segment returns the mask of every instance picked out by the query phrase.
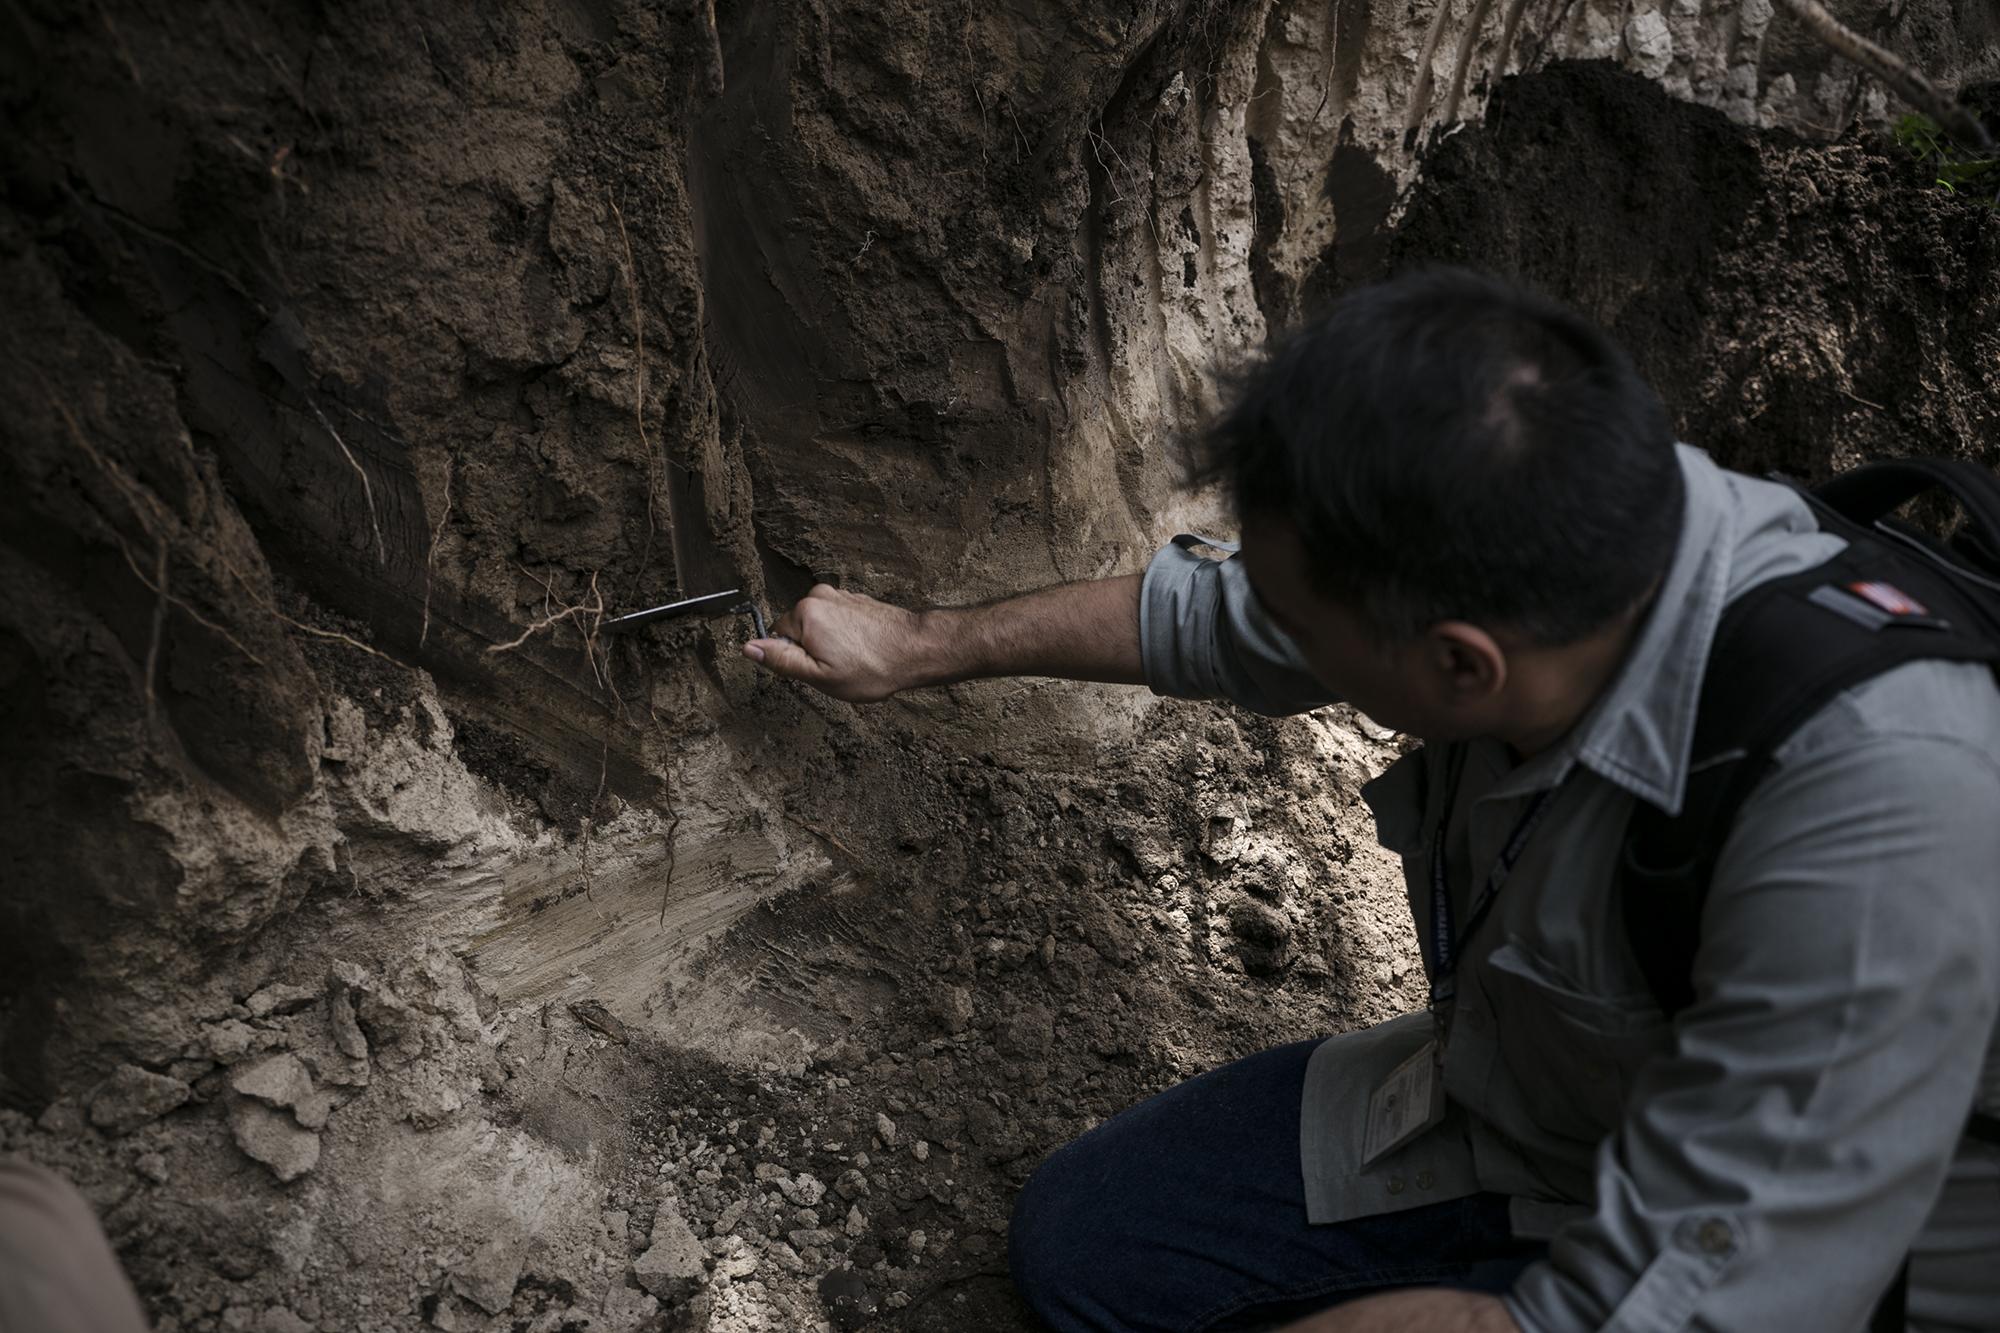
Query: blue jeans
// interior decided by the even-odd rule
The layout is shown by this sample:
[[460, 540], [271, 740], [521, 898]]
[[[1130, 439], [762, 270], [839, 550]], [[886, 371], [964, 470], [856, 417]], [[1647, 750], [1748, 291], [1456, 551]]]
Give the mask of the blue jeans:
[[1025, 1185], [1010, 1226], [1010, 1261], [1017, 1290], [1043, 1320], [1060, 1333], [1175, 1333], [1267, 1327], [1383, 1289], [1420, 1285], [1502, 1292], [1547, 1246], [1511, 1237], [1506, 1198], [1487, 1193], [1338, 1224], [1308, 1225], [1299, 1155], [1301, 1097], [1306, 1063], [1317, 1042], [1307, 1041], [1262, 1052], [1171, 1088], [1099, 1126], [1051, 1156]]

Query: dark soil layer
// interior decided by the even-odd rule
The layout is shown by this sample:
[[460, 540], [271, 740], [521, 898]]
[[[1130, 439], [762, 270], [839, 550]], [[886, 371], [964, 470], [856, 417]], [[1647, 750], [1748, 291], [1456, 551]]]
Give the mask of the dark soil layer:
[[1776, 133], [1749, 134], [1718, 113], [1678, 102], [1609, 65], [1569, 64], [1501, 86], [1485, 124], [1447, 139], [1431, 158], [1393, 245], [1394, 266], [1442, 260], [1516, 274], [1593, 315], [1620, 339], [1665, 398], [1683, 438], [1746, 472], [1779, 469], [1811, 479], [1869, 456], [1948, 452], [2000, 463], [2000, 210], [1938, 189], [1919, 162], [1875, 137], [1814, 145]]

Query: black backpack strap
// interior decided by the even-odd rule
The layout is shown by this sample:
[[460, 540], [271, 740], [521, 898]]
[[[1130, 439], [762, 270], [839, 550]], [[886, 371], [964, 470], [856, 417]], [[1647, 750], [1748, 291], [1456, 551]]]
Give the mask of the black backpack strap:
[[1872, 462], [1842, 473], [1817, 487], [1814, 495], [1825, 507], [1849, 521], [1867, 528], [1887, 518], [1895, 509], [1929, 490], [1942, 489], [1958, 501], [1967, 519], [1967, 536], [1973, 549], [2000, 555], [2000, 477], [1988, 469], [1962, 459], [1914, 458]]
[[[1801, 490], [1825, 527], [1851, 539], [1880, 536], [1892, 540], [1903, 553], [1947, 574], [1972, 595], [1966, 609], [1993, 634], [2000, 634], [2000, 474], [1962, 459], [1918, 458], [1869, 463], [1839, 475], [1814, 490]], [[1947, 542], [1935, 541], [1890, 517], [1898, 507], [1930, 491], [1940, 491], [1958, 503], [1966, 520]]]
[[1693, 1002], [1691, 970], [1713, 866], [1739, 809], [1787, 738], [1834, 697], [1896, 666], [1920, 659], [2000, 661], [2000, 646], [1979, 629], [1950, 580], [1857, 531], [1847, 549], [1823, 565], [1759, 585], [1727, 607], [1717, 632], [1700, 696], [1688, 784], [1678, 817], [1643, 803], [1634, 812], [1623, 847], [1620, 890], [1628, 938], [1656, 999], [1670, 1016]]
[[1906, 1333], [1910, 1259], [1906, 1256], [1887, 1290], [1879, 1300], [1868, 1327], [1869, 1333]]

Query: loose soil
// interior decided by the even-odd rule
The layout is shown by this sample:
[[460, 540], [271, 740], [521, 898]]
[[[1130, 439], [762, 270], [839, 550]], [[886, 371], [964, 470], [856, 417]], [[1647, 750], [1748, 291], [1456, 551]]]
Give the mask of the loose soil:
[[1589, 312], [1619, 338], [1666, 399], [1682, 435], [1735, 468], [1815, 479], [1869, 457], [1943, 452], [2000, 464], [2000, 227], [1994, 206], [1937, 188], [1923, 166], [1877, 136], [1814, 144], [1779, 133], [1749, 135], [1721, 115], [1684, 105], [1607, 65], [1568, 65], [1502, 86], [1480, 131], [1451, 137], [1431, 157], [1394, 242], [1397, 265], [1445, 260], [1513, 273]]

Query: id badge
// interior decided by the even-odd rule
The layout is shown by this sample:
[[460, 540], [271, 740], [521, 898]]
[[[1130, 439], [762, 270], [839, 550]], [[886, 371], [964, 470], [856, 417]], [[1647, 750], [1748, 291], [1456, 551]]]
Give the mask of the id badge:
[[1437, 1044], [1432, 1039], [1395, 1068], [1369, 1098], [1362, 1161], [1364, 1168], [1442, 1122], [1445, 1112], [1445, 1099], [1439, 1067]]

